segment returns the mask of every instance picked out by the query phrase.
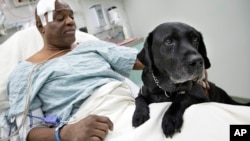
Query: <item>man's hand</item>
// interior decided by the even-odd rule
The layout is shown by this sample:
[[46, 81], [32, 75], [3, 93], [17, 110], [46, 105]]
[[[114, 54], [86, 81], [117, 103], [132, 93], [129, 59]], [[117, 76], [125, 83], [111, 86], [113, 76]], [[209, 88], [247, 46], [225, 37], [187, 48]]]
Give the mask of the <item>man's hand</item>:
[[207, 95], [208, 97], [208, 91], [210, 88], [210, 86], [208, 80], [208, 74], [206, 69], [205, 72], [205, 78], [201, 81], [197, 83], [200, 84], [204, 89], [206, 97]]
[[61, 128], [60, 132], [60, 136], [62, 141], [103, 141], [107, 135], [110, 129], [112, 132], [113, 128], [113, 124], [109, 118], [108, 117], [93, 115], [89, 115], [89, 116], [83, 119], [76, 123], [72, 124], [65, 125], [65, 126]]

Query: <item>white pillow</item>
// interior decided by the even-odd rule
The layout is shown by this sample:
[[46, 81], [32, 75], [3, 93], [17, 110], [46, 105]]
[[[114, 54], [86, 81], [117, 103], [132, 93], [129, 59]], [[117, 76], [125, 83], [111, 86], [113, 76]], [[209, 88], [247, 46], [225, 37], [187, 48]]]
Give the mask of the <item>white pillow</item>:
[[[32, 55], [43, 47], [43, 42], [40, 34], [35, 26], [28, 28], [17, 32], [0, 45], [0, 79], [1, 77], [0, 86], [0, 113], [9, 107], [9, 105], [6, 90], [7, 84], [7, 80], [10, 73], [19, 61], [24, 60]], [[76, 31], [76, 42], [80, 42], [90, 40], [96, 40], [98, 39], [94, 36], [80, 31]]]

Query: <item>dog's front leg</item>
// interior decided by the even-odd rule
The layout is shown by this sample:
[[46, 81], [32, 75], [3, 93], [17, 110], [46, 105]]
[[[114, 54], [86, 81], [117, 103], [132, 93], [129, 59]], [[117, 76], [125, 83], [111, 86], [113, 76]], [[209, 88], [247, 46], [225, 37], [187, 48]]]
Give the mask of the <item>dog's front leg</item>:
[[135, 127], [137, 127], [144, 123], [146, 121], [150, 118], [149, 114], [149, 110], [148, 103], [147, 103], [145, 98], [140, 93], [137, 98], [136, 96], [135, 103], [136, 105], [132, 121], [132, 125]]
[[162, 124], [162, 128], [164, 133], [166, 137], [171, 137], [173, 136], [175, 132], [180, 132], [180, 128], [181, 128], [183, 122], [183, 118], [182, 117], [184, 112], [187, 107], [187, 105], [183, 105], [182, 102], [182, 101], [184, 102], [186, 98], [184, 97], [189, 97], [185, 95], [181, 95], [177, 97], [175, 101], [171, 104], [169, 108], [165, 113], [163, 117]]
[[186, 109], [190, 106], [194, 104], [200, 103], [206, 101], [206, 99], [202, 97], [197, 97], [192, 95], [186, 94], [181, 94], [183, 95], [178, 95], [174, 101], [164, 115], [162, 122], [162, 128], [164, 133], [166, 137], [171, 137], [173, 136], [175, 132], [180, 132], [183, 122], [183, 115]]

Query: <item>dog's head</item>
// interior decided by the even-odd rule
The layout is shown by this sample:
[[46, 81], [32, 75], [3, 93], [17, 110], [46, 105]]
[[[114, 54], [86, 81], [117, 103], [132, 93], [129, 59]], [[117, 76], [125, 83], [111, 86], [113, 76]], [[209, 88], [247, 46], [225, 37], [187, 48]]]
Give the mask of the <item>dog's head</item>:
[[166, 91], [174, 85], [183, 84], [189, 81], [195, 81], [203, 78], [204, 69], [208, 69], [210, 66], [210, 62], [207, 56], [206, 49], [201, 33], [194, 28], [184, 23], [171, 22], [169, 23], [164, 23], [156, 27], [148, 36], [145, 42], [144, 47], [138, 55], [138, 59], [145, 65], [145, 69], [149, 72], [154, 72], [160, 82], [160, 86]]

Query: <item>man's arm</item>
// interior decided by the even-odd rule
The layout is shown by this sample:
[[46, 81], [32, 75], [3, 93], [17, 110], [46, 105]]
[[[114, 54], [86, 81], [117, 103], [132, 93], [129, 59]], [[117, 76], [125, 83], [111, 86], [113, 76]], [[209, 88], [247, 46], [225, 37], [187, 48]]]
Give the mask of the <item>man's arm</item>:
[[28, 135], [27, 137], [27, 141], [46, 141], [44, 140], [49, 141], [55, 141], [55, 128], [41, 127], [37, 127], [32, 129], [31, 130]]

